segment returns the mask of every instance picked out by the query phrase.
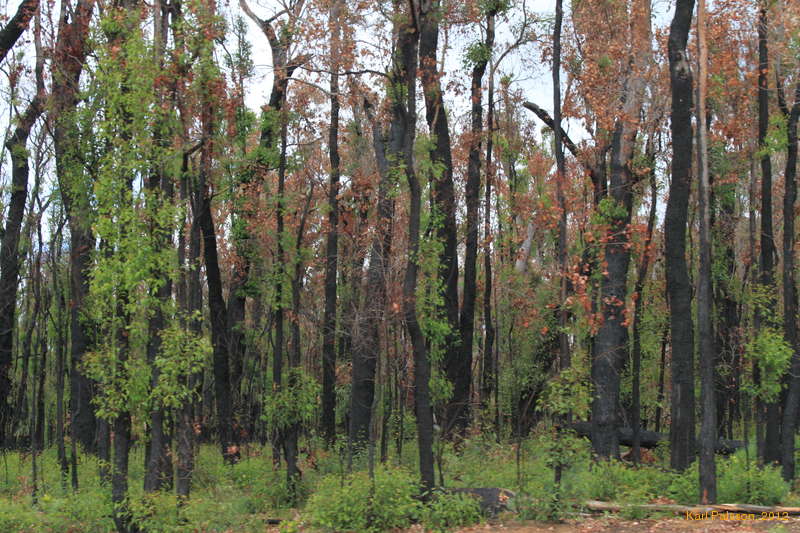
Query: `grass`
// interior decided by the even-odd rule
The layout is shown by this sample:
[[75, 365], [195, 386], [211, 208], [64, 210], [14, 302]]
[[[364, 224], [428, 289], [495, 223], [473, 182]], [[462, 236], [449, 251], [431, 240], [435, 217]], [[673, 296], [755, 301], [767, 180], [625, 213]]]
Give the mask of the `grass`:
[[[384, 521], [397, 524], [426, 521], [432, 529], [443, 530], [453, 521], [447, 517], [461, 515], [464, 501], [438, 499], [436, 507], [419, 507], [405, 496], [415, 492], [416, 451], [411, 440], [404, 445], [402, 457], [390, 456], [388, 469], [379, 469], [375, 484], [370, 488], [363, 457], [354, 459], [355, 477], [346, 474], [346, 462], [337, 451], [327, 451], [310, 441], [300, 461], [304, 476], [299, 488], [301, 499], [298, 510], [292, 509], [283, 471], [273, 469], [271, 447], [244, 446], [242, 460], [234, 466], [224, 465], [216, 446], [203, 445], [198, 452], [190, 502], [180, 509], [172, 493], [146, 495], [142, 490], [144, 446], [133, 447], [130, 462], [130, 503], [135, 520], [148, 531], [264, 531], [267, 517], [288, 520], [284, 530], [290, 531], [300, 523], [313, 524], [316, 517], [326, 517], [319, 523], [334, 524], [337, 516], [361, 516], [371, 523], [388, 514], [386, 507], [402, 500], [404, 509]], [[697, 498], [697, 467], [680, 474], [668, 470], [665, 463], [668, 454], [660, 453], [661, 462], [636, 468], [620, 462], [594, 463], [584, 440], [564, 471], [558, 499], [547, 454], [547, 434], [525, 439], [518, 454], [515, 444], [498, 444], [479, 435], [463, 442], [458, 452], [448, 443], [440, 455], [447, 487], [498, 487], [510, 489], [518, 495], [509, 505], [522, 519], [547, 519], [580, 509], [582, 502], [592, 499], [629, 503], [646, 503], [656, 500], [692, 504]], [[39, 501], [32, 505], [30, 455], [10, 452], [0, 456], [0, 531], [60, 532], [65, 531], [97, 532], [112, 531], [110, 489], [99, 482], [97, 459], [82, 454], [78, 468], [80, 491], [62, 487], [55, 449], [47, 449], [40, 457]], [[718, 461], [719, 501], [773, 505], [800, 501], [774, 468], [748, 465], [742, 453]], [[361, 500], [347, 499], [341, 489], [348, 483], [363, 490]], [[325, 497], [312, 497], [317, 491], [325, 492]]]

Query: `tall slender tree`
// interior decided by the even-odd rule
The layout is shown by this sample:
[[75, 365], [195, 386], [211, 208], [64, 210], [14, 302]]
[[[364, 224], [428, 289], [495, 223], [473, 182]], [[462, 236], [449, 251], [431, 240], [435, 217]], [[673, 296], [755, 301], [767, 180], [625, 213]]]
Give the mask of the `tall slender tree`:
[[671, 385], [672, 394], [670, 435], [671, 467], [677, 470], [684, 470], [692, 462], [694, 455], [694, 340], [691, 307], [692, 292], [686, 260], [686, 236], [689, 200], [691, 188], [691, 156], [693, 147], [691, 118], [693, 82], [691, 69], [686, 49], [694, 8], [694, 0], [678, 0], [670, 29], [668, 44], [671, 96], [671, 134], [673, 150], [671, 165], [671, 180], [664, 224], [667, 292], [670, 312], [670, 331], [672, 360]]

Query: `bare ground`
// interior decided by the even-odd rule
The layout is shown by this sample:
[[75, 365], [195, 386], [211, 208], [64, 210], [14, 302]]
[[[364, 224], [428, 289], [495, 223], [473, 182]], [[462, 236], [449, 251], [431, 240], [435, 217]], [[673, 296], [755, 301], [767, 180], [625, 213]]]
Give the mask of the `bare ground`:
[[614, 518], [586, 518], [588, 519], [567, 520], [560, 523], [551, 523], [534, 521], [489, 523], [459, 530], [459, 533], [476, 533], [490, 531], [514, 533], [635, 533], [642, 532], [665, 533], [671, 532], [720, 533], [732, 531], [739, 533], [751, 532], [756, 533], [768, 532], [772, 533], [793, 532], [800, 532], [800, 519], [793, 518], [788, 520], [749, 520], [745, 521], [701, 520], [688, 520], [681, 518], [647, 519], [639, 520], [625, 520]]

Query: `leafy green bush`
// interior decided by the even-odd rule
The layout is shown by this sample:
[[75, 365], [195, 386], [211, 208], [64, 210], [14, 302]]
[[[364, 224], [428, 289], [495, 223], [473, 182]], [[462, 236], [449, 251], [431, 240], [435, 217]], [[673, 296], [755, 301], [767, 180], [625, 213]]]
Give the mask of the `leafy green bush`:
[[42, 495], [39, 499], [39, 505], [43, 513], [59, 525], [59, 529], [65, 528], [66, 524], [74, 524], [78, 530], [87, 532], [98, 531], [107, 531], [113, 528], [113, 523], [111, 518], [113, 509], [108, 489], [97, 486], [83, 487], [79, 493], [68, 492], [64, 497], [55, 497], [49, 494]]
[[378, 466], [373, 483], [365, 472], [359, 472], [343, 478], [336, 476], [327, 476], [322, 479], [307, 505], [306, 510], [311, 525], [325, 530], [340, 531], [383, 531], [394, 528], [408, 527], [420, 512], [420, 504], [415, 498], [418, 488], [415, 478], [407, 471], [402, 469]]
[[40, 528], [43, 521], [41, 515], [28, 507], [20, 505], [16, 505], [6, 500], [0, 500], [0, 531], [17, 531], [21, 532], [26, 531], [34, 531]]
[[759, 467], [753, 462], [748, 463], [742, 455], [736, 454], [725, 460], [718, 461], [718, 501], [725, 503], [746, 503], [762, 505], [776, 505], [783, 501], [789, 491], [789, 484], [783, 481], [779, 467], [770, 465]]
[[175, 496], [169, 493], [145, 493], [137, 498], [129, 498], [129, 507], [132, 521], [142, 532], [155, 533], [179, 531], [181, 526], [176, 512], [177, 504]]
[[[717, 501], [723, 503], [741, 503], [761, 505], [776, 505], [782, 502], [788, 494], [790, 488], [789, 484], [783, 481], [779, 468], [771, 465], [757, 466], [753, 460], [748, 462], [742, 454], [737, 454], [725, 459], [717, 459]], [[695, 503], [699, 501], [699, 474], [696, 462], [683, 473], [677, 476], [669, 488], [669, 492], [676, 501], [683, 503]]]
[[644, 466], [634, 467], [619, 461], [602, 461], [593, 465], [590, 469], [579, 472], [576, 476], [579, 494], [586, 499], [640, 503], [644, 503], [653, 498], [664, 495], [670, 486], [673, 476], [656, 468]]
[[481, 519], [480, 507], [475, 497], [461, 493], [436, 492], [429, 501], [422, 507], [421, 516], [421, 522], [432, 531], [446, 531], [450, 528], [477, 524]]

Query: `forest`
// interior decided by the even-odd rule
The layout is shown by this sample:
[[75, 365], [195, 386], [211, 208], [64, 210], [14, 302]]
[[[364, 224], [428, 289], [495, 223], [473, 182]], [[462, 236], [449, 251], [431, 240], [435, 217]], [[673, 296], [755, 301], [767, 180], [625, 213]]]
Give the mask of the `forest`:
[[0, 19], [0, 124], [3, 158], [0, 168], [0, 531], [62, 532], [293, 531], [469, 531], [510, 525], [516, 531], [643, 531], [661, 521], [677, 532], [691, 521], [733, 512], [737, 527], [791, 528], [800, 512], [797, 468], [800, 397], [797, 258], [797, 177], [800, 110], [800, 2], [787, 0], [210, 0], [16, 0]]

